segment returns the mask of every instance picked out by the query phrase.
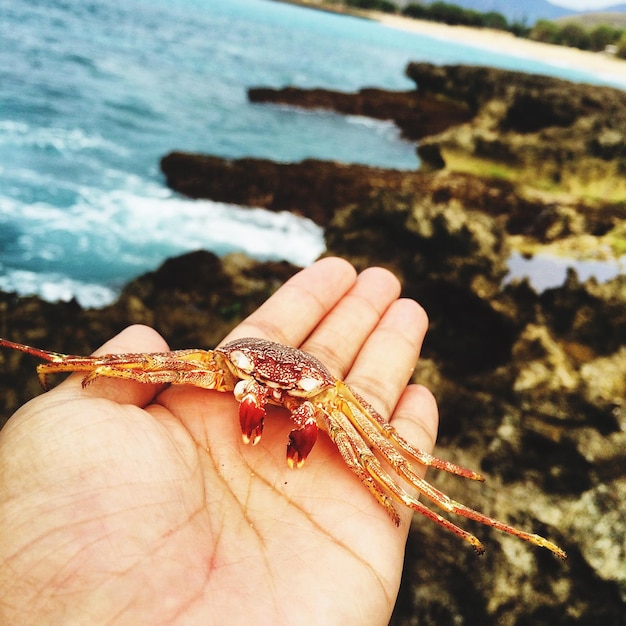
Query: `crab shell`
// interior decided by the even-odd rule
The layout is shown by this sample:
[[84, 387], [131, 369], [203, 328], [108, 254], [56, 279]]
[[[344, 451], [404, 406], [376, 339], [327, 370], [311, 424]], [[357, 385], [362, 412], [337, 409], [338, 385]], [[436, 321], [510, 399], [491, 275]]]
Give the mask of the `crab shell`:
[[317, 436], [316, 408], [309, 400], [317, 397], [327, 391], [335, 388], [336, 380], [320, 361], [308, 353], [266, 340], [246, 338], [232, 341], [214, 351], [221, 356], [234, 376], [239, 379], [234, 388], [234, 394], [239, 403], [239, 417], [244, 443], [257, 444], [261, 437], [266, 413], [264, 406], [267, 402], [285, 407], [290, 410], [292, 419], [296, 426], [290, 433], [287, 449], [287, 461], [290, 467], [301, 467], [316, 442]]

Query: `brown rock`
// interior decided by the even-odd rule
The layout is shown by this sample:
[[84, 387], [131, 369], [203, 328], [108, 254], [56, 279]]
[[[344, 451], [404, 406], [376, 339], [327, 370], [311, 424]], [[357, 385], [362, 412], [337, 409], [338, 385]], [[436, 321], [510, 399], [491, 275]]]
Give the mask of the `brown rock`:
[[424, 63], [410, 63], [405, 73], [418, 85], [418, 92], [432, 94], [464, 102], [475, 115], [468, 122], [422, 139], [417, 152], [425, 165], [433, 169], [451, 160], [456, 163], [469, 159], [482, 162], [481, 167], [487, 169], [487, 162], [502, 170], [509, 167], [508, 175], [528, 185], [543, 187], [559, 186], [560, 191], [568, 190], [623, 199], [626, 195], [622, 174], [626, 167], [626, 93], [617, 89], [595, 85], [577, 84], [547, 76], [534, 75], [491, 68], [463, 66], [436, 66]]
[[207, 156], [173, 152], [161, 159], [161, 168], [170, 187], [193, 198], [206, 198], [217, 201], [265, 208], [275, 211], [289, 211], [309, 218], [320, 225], [325, 225], [338, 207], [367, 198], [373, 190], [388, 188], [397, 189], [412, 185], [421, 177], [417, 173], [357, 165], [347, 165], [309, 159], [299, 163], [287, 164], [260, 159], [246, 159], [230, 160]]
[[456, 201], [434, 202], [427, 188], [424, 194], [401, 194], [381, 192], [364, 203], [351, 205], [338, 211], [326, 230], [327, 253], [347, 258], [360, 270], [372, 264], [386, 267], [398, 275], [403, 283], [405, 295], [415, 298], [425, 306], [431, 320], [430, 330], [425, 346], [425, 356], [437, 354], [446, 368], [479, 370], [493, 367], [509, 358], [512, 338], [512, 322], [489, 304], [489, 299], [497, 293], [506, 271], [507, 248], [501, 227], [497, 221], [481, 212], [464, 210]]
[[247, 90], [250, 102], [290, 105], [308, 109], [323, 109], [345, 114], [365, 116], [375, 119], [394, 121], [406, 139], [417, 140], [427, 135], [440, 133], [452, 126], [468, 121], [474, 115], [464, 104], [457, 101], [441, 99], [437, 94], [415, 91], [401, 92], [370, 88], [365, 88], [356, 93], [349, 93], [320, 89], [304, 89], [292, 87], [277, 89], [258, 87]]

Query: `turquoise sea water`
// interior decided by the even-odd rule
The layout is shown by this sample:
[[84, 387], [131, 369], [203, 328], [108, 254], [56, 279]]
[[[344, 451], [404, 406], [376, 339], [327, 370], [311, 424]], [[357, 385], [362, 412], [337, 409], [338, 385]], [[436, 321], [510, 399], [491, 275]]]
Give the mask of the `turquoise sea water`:
[[227, 157], [254, 156], [290, 161], [311, 157], [411, 169], [418, 165], [413, 144], [400, 140], [393, 124], [326, 113], [248, 104], [245, 91], [251, 86], [296, 86], [354, 90], [367, 86], [406, 90], [413, 85], [402, 74], [409, 60], [481, 64], [545, 73], [582, 81], [626, 85], [626, 77], [596, 77], [578, 71], [398, 31], [367, 20], [308, 10], [269, 0], [0, 0], [0, 290], [39, 294], [50, 300], [76, 298], [85, 305], [100, 305], [114, 298], [118, 287], [170, 256], [203, 247], [220, 254], [241, 249], [259, 258], [285, 258], [300, 264], [310, 263], [324, 248], [320, 230], [310, 222], [293, 216], [182, 198], [166, 188], [158, 168], [159, 158], [173, 149], [202, 152]]

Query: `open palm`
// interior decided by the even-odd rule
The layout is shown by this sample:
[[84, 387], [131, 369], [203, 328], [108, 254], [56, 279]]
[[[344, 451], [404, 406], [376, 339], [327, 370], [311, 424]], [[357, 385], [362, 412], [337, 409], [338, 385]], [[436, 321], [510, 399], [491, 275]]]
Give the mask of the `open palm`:
[[[102, 378], [83, 391], [77, 374], [21, 408], [0, 433], [0, 623], [161, 624], [387, 624], [399, 586], [410, 511], [400, 510], [402, 521], [399, 529], [343, 462], [333, 443], [322, 433], [302, 470], [289, 470], [284, 459], [290, 422], [285, 410], [269, 409], [262, 441], [254, 447], [242, 444], [235, 399], [229, 394], [182, 386], [162, 387]], [[399, 283], [388, 271], [372, 268], [357, 276], [350, 265], [338, 259], [325, 259], [300, 272], [224, 340], [247, 336], [263, 337], [310, 351], [378, 408], [413, 444], [430, 451], [438, 422], [434, 400], [422, 386], [407, 386], [426, 328], [426, 316], [414, 301], [399, 299]], [[155, 331], [135, 325], [102, 346], [98, 353], [165, 351], [168, 347]]]

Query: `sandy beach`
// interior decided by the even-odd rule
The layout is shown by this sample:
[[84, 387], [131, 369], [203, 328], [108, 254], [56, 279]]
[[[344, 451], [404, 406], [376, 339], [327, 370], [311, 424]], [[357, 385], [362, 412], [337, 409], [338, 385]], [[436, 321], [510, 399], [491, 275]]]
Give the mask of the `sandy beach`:
[[603, 53], [588, 52], [568, 47], [542, 43], [516, 37], [509, 33], [501, 31], [460, 26], [449, 26], [444, 24], [408, 18], [384, 13], [372, 12], [370, 16], [383, 24], [392, 28], [413, 32], [443, 40], [452, 40], [456, 42], [477, 47], [506, 53], [511, 55], [534, 59], [560, 66], [573, 67], [590, 72], [617, 83], [626, 89], [626, 60], [618, 59]]

